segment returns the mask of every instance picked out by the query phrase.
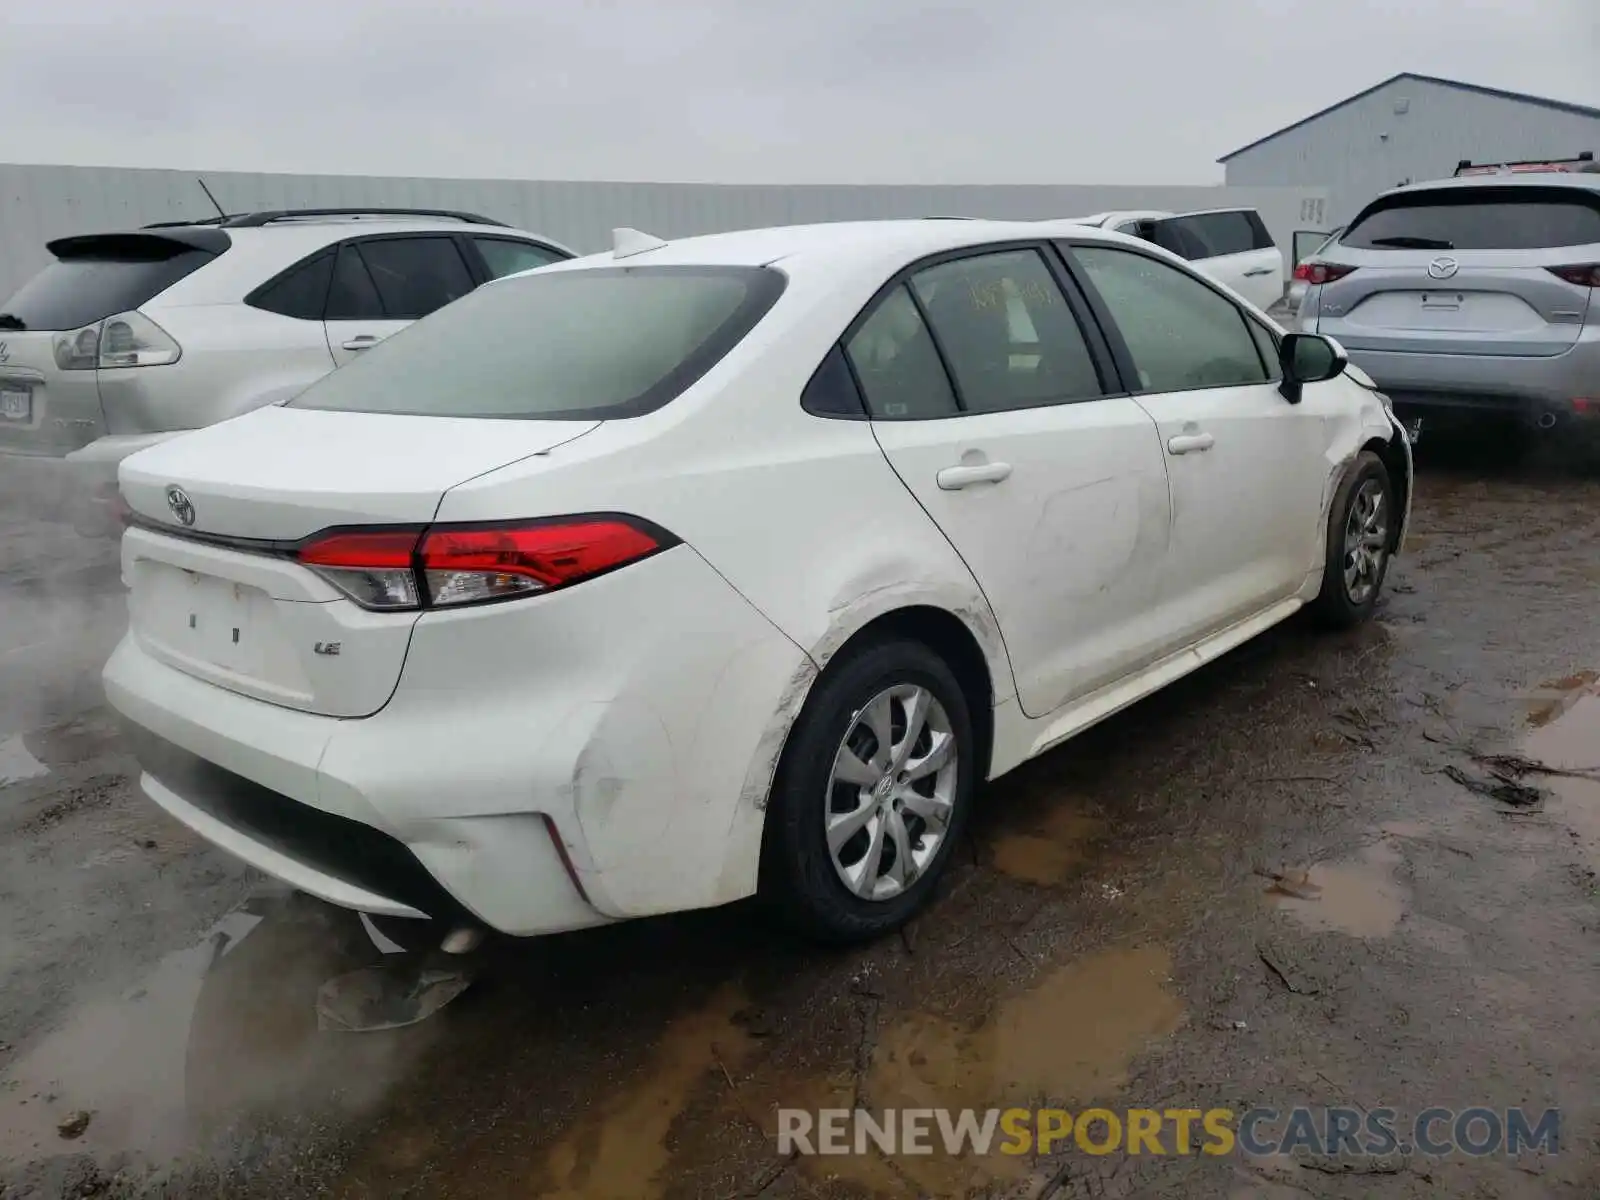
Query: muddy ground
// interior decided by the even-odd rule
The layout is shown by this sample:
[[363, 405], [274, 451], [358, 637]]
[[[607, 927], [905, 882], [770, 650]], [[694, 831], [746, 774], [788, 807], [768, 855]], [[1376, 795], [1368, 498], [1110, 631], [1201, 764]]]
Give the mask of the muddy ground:
[[[1600, 766], [1600, 481], [1553, 462], [1507, 462], [1426, 444], [1413, 536], [1375, 624], [1334, 638], [1294, 622], [986, 790], [971, 845], [941, 901], [903, 937], [850, 953], [824, 953], [777, 936], [744, 906], [484, 951], [474, 986], [430, 1022], [383, 1034], [319, 1033], [313, 1007], [321, 982], [378, 954], [350, 919], [284, 895], [188, 836], [141, 799], [98, 690], [97, 668], [120, 630], [122, 597], [106, 550], [13, 506], [0, 523], [0, 1192], [9, 1200], [81, 1195], [251, 1198], [528, 1197], [671, 1200], [729, 1196], [1592, 1197], [1600, 1193], [1600, 783], [1472, 757], [1505, 752], [1567, 768]], [[1089, 1105], [1124, 1108], [1293, 1106], [1561, 1108], [1560, 1153], [1352, 1162], [1069, 1153], [1046, 1159], [778, 1158], [775, 1107]]]

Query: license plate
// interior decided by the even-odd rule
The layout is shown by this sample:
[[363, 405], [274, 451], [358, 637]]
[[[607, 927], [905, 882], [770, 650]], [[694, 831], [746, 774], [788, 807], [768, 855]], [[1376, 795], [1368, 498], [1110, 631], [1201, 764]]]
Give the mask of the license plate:
[[0, 390], [0, 419], [22, 422], [31, 421], [31, 390]]

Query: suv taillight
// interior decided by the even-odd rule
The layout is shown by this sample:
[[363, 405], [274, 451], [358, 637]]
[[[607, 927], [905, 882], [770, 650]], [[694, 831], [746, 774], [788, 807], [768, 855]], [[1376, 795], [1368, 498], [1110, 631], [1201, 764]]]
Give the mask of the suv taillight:
[[181, 357], [181, 347], [167, 332], [151, 319], [135, 310], [116, 315], [80, 329], [57, 334], [53, 340], [53, 351], [56, 363], [63, 370], [85, 370], [172, 364]]
[[1302, 261], [1295, 268], [1293, 274], [1294, 280], [1314, 285], [1320, 285], [1337, 281], [1351, 274], [1356, 268], [1352, 266], [1337, 265], [1313, 260]]
[[636, 518], [607, 514], [481, 525], [437, 526], [424, 529], [338, 529], [314, 536], [298, 549], [295, 558], [364, 608], [387, 611], [460, 606], [540, 594], [585, 580], [640, 560], [678, 543], [672, 535]]
[[1591, 263], [1567, 266], [1549, 267], [1549, 271], [1565, 281], [1581, 287], [1600, 287], [1600, 264]]

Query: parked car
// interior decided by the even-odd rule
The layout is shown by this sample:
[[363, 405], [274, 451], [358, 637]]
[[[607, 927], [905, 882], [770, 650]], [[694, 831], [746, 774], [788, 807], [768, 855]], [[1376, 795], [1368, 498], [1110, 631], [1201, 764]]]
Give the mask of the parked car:
[[1152, 210], [1108, 212], [1082, 218], [1078, 222], [1146, 239], [1192, 262], [1199, 270], [1222, 282], [1264, 311], [1281, 302], [1285, 294], [1285, 260], [1258, 212], [1252, 209], [1230, 209], [1177, 214]]
[[137, 448], [289, 396], [399, 329], [492, 278], [572, 257], [570, 249], [473, 214], [428, 211], [304, 209], [243, 214], [206, 221], [155, 225], [132, 231], [61, 238], [47, 246], [55, 259], [0, 307], [0, 470], [20, 469], [6, 455], [63, 459], [61, 496], [90, 525], [104, 525], [103, 514], [84, 500], [114, 496], [116, 463]]
[[[1334, 242], [1346, 227], [1341, 225], [1326, 233], [1310, 231], [1297, 231], [1295, 235], [1296, 259], [1285, 298], [1285, 306], [1289, 314], [1297, 314], [1311, 278], [1311, 262], [1323, 250]], [[1308, 244], [1304, 253], [1299, 250], [1303, 238]]]
[[1331, 339], [1284, 332], [1185, 261], [1145, 242], [1068, 223], [908, 220], [744, 231], [675, 242], [619, 230], [615, 250], [489, 284], [395, 336], [294, 398], [140, 452], [121, 463], [131, 627], [103, 672], [109, 702], [127, 719], [149, 798], [216, 845], [312, 894], [377, 916], [401, 944], [482, 927], [529, 936], [763, 895], [791, 922], [824, 939], [863, 939], [896, 927], [930, 900], [981, 786], [1306, 607], [1337, 626], [1368, 618], [1403, 534], [1412, 487], [1409, 444], [1379, 395], [1344, 375], [1344, 354]]
[[1600, 427], [1600, 313], [1591, 300], [1600, 281], [1600, 175], [1579, 171], [1524, 172], [1507, 170], [1411, 185], [1382, 194], [1360, 211], [1340, 238], [1307, 261], [1308, 287], [1297, 319], [1300, 330], [1334, 335], [1403, 413], [1436, 423], [1495, 417], [1510, 420], [1525, 429], [1576, 432]]

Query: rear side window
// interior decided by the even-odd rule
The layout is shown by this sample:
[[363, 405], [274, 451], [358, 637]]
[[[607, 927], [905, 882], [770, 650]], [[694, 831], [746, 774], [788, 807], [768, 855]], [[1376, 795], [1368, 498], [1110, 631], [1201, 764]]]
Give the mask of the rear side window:
[[388, 238], [357, 243], [357, 248], [377, 290], [387, 319], [419, 319], [471, 292], [476, 285], [453, 239], [446, 237], [420, 237], [416, 238]]
[[502, 238], [474, 237], [473, 243], [482, 256], [491, 278], [498, 278], [547, 265], [567, 257], [550, 248], [522, 241]]
[[328, 296], [336, 253], [322, 252], [294, 266], [248, 296], [245, 302], [256, 308], [294, 318], [321, 321]]
[[1104, 394], [1094, 360], [1076, 319], [1039, 252], [1029, 249], [969, 256], [920, 270], [910, 281], [954, 377], [962, 407], [969, 412], [992, 412], [1098, 398]]
[[873, 418], [893, 420], [941, 418], [957, 415], [959, 408], [935, 344], [907, 288], [902, 284], [882, 299], [846, 344], [846, 352], [859, 380], [868, 411]]
[[1517, 250], [1580, 246], [1600, 243], [1600, 199], [1573, 189], [1464, 187], [1458, 190], [1442, 190], [1393, 196], [1374, 203], [1361, 213], [1339, 241], [1343, 245], [1361, 249]]
[[133, 234], [77, 239], [80, 244], [28, 281], [0, 309], [7, 319], [0, 322], [0, 328], [48, 331], [70, 331], [119, 313], [134, 310], [216, 257], [212, 253], [154, 236]]
[[1173, 218], [1168, 223], [1192, 234], [1201, 251], [1197, 254], [1185, 254], [1185, 258], [1209, 258], [1250, 252], [1258, 248], [1256, 232], [1245, 212], [1234, 211], [1202, 214]]
[[538, 274], [491, 283], [391, 337], [313, 385], [290, 404], [298, 408], [449, 417], [594, 420], [635, 416], [660, 408], [696, 382], [748, 334], [782, 294], [786, 277], [771, 269], [755, 267], [656, 266], [599, 268]]

